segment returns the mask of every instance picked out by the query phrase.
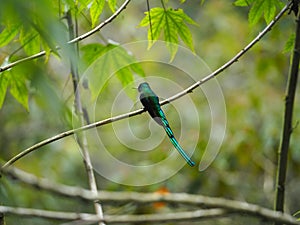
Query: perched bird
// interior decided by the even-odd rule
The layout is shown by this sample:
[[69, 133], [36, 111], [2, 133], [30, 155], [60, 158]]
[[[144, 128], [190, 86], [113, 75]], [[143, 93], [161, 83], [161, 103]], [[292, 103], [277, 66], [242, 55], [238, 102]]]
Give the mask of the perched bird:
[[147, 82], [143, 82], [145, 83], [141, 83], [138, 87], [138, 90], [140, 94], [140, 100], [142, 104], [156, 122], [164, 128], [170, 140], [174, 146], [190, 166], [194, 166], [195, 164], [185, 152], [179, 144], [177, 140], [175, 138], [173, 132], [170, 127], [165, 115], [160, 106], [158, 97], [152, 90]]

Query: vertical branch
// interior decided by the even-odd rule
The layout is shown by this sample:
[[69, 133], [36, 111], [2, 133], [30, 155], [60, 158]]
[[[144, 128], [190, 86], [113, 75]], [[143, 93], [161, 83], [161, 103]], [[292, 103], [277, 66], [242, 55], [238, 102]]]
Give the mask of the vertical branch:
[[147, 6], [148, 14], [149, 21], [151, 36], [151, 41], [153, 42], [154, 41], [153, 36], [152, 24], [150, 11], [150, 7], [149, 0], [145, 1], [147, 2]]
[[[76, 63], [78, 56], [78, 46], [74, 46], [75, 57], [71, 56], [70, 58], [71, 64], [71, 74], [73, 82], [74, 93], [75, 97], [75, 109], [80, 121], [81, 126], [84, 126], [88, 120], [87, 114], [81, 103], [80, 92], [78, 88], [79, 82], [78, 68]], [[84, 158], [84, 162], [86, 169], [88, 177], [89, 185], [92, 192], [96, 195], [97, 193], [97, 186], [91, 161], [90, 155], [89, 155], [87, 139], [84, 131], [80, 136], [78, 136], [77, 141], [82, 151]], [[72, 20], [72, 16], [70, 10], [66, 13], [66, 17], [69, 29], [69, 35], [72, 40], [75, 36], [74, 31], [75, 29], [77, 32], [77, 28], [74, 29], [74, 25]], [[94, 202], [95, 211], [99, 218], [103, 220], [103, 212], [101, 204], [97, 201]], [[104, 222], [99, 222], [99, 225], [104, 225]]]
[[5, 225], [4, 213], [0, 213], [0, 225]]
[[297, 83], [299, 66], [300, 52], [300, 17], [298, 14], [296, 21], [296, 32], [293, 52], [291, 56], [291, 64], [289, 73], [288, 78], [287, 91], [285, 99], [285, 107], [282, 137], [279, 150], [278, 164], [277, 173], [277, 178], [276, 185], [277, 183], [276, 191], [275, 210], [283, 212], [284, 210], [284, 206], [285, 184], [287, 167], [288, 155], [288, 151], [291, 133], [292, 133], [292, 120], [294, 101]]

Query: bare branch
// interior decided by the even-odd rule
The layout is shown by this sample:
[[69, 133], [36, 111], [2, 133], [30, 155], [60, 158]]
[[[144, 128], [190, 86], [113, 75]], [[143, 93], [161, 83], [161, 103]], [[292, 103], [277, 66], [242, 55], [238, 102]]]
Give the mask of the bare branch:
[[78, 213], [55, 211], [41, 210], [37, 209], [25, 208], [17, 208], [5, 206], [0, 206], [0, 213], [24, 216], [37, 217], [49, 219], [64, 220], [74, 220], [87, 221], [91, 223], [83, 223], [88, 224], [98, 222], [105, 222], [110, 224], [119, 223], [135, 223], [158, 222], [179, 222], [184, 221], [205, 219], [214, 218], [222, 216], [226, 216], [229, 214], [224, 210], [220, 209], [216, 209], [198, 210], [190, 212], [181, 212], [161, 214], [130, 215], [106, 215], [102, 220], [96, 215], [85, 213]]
[[[189, 93], [193, 90], [211, 79], [215, 77], [231, 65], [236, 62], [260, 40], [263, 36], [267, 34], [275, 24], [288, 9], [291, 4], [290, 3], [285, 6], [269, 25], [261, 32], [257, 35], [255, 39], [253, 40], [244, 48], [231, 59], [212, 73], [205, 77], [201, 80], [195, 83], [183, 91], [159, 103], [162, 105], [164, 105], [177, 99]], [[130, 117], [143, 113], [146, 110], [142, 109], [131, 112], [113, 117], [100, 121], [78, 128], [61, 133], [50, 138], [42, 141], [24, 150], [20, 153], [12, 158], [3, 165], [1, 169], [4, 169], [26, 155], [35, 150], [43, 146], [56, 141], [63, 138], [85, 130], [90, 129], [97, 127]]]
[[[53, 211], [25, 208], [17, 208], [5, 206], [0, 206], [0, 213], [16, 215], [36, 217], [51, 219], [62, 220], [74, 220], [87, 221], [91, 223], [83, 223], [88, 224], [95, 222], [105, 222], [110, 224], [119, 223], [154, 223], [161, 222], [159, 223], [174, 222], [191, 221], [207, 219], [212, 219], [220, 217], [227, 217], [232, 214], [239, 214], [243, 212], [239, 211], [231, 211], [223, 209], [204, 209], [192, 211], [159, 214], [125, 215], [105, 215], [103, 220], [96, 215], [85, 213], [77, 213], [69, 212]], [[262, 218], [271, 221], [283, 222], [283, 223], [291, 225], [299, 225], [300, 223], [292, 217], [281, 214], [283, 213], [271, 211], [273, 213], [267, 216], [269, 217], [262, 216]]]
[[135, 111], [120, 115], [103, 120], [77, 128], [58, 134], [50, 138], [44, 140], [24, 150], [5, 163], [2, 167], [1, 170], [11, 165], [18, 160], [26, 155], [39, 148], [46, 145], [51, 143], [68, 136], [90, 129], [101, 126], [130, 117], [143, 113], [146, 110], [142, 109], [138, 109], [140, 110], [135, 110]]
[[55, 193], [64, 196], [72, 198], [78, 198], [84, 200], [92, 201], [100, 199], [103, 204], [124, 203], [132, 202], [138, 204], [146, 204], [158, 202], [163, 202], [171, 204], [177, 204], [207, 208], [219, 208], [235, 214], [246, 214], [251, 216], [263, 218], [266, 220], [280, 222], [287, 224], [296, 224], [300, 225], [300, 222], [290, 215], [279, 212], [253, 204], [221, 198], [209, 197], [201, 195], [197, 195], [182, 193], [171, 193], [167, 194], [149, 193], [127, 192], [119, 192], [99, 191], [96, 193], [82, 188], [64, 185], [52, 182], [46, 179], [42, 179], [18, 169], [14, 167], [11, 167], [2, 172], [8, 175], [13, 177], [13, 178], [37, 188]]
[[[101, 30], [103, 27], [111, 22], [124, 10], [131, 0], [126, 0], [117, 11], [110, 16], [110, 17], [93, 29], [69, 41], [68, 44], [72, 44], [83, 40], [97, 32]], [[46, 55], [46, 51], [42, 51], [38, 53], [30, 56], [29, 56], [8, 64], [2, 67], [0, 67], [0, 73], [5, 71], [21, 63], [35, 59], [40, 57]], [[58, 50], [61, 48], [57, 47], [56, 50]]]
[[27, 208], [12, 207], [6, 206], [0, 206], [0, 213], [24, 216], [38, 217], [50, 219], [65, 220], [84, 220], [99, 221], [99, 217], [96, 215], [84, 213], [73, 213], [69, 212], [53, 211], [44, 210]]

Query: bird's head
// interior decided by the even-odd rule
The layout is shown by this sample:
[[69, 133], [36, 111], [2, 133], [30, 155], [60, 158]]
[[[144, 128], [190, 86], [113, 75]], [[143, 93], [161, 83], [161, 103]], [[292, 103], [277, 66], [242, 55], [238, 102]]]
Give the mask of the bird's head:
[[142, 92], [146, 89], [150, 88], [148, 83], [146, 82], [141, 83], [138, 87], [138, 91], [141, 92]]

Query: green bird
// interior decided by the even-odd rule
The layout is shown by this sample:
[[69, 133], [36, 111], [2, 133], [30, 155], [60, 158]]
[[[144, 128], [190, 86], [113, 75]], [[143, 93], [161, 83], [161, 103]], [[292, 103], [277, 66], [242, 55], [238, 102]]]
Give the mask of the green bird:
[[140, 94], [140, 100], [142, 104], [156, 122], [164, 128], [171, 142], [181, 155], [191, 167], [195, 165], [195, 164], [186, 153], [182, 148], [174, 136], [174, 134], [170, 127], [165, 115], [160, 106], [158, 97], [152, 90], [147, 82], [143, 82], [145, 83], [142, 83], [138, 86], [138, 90]]

